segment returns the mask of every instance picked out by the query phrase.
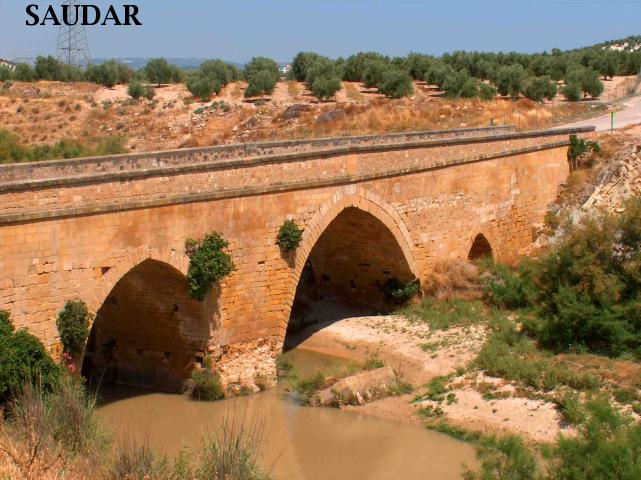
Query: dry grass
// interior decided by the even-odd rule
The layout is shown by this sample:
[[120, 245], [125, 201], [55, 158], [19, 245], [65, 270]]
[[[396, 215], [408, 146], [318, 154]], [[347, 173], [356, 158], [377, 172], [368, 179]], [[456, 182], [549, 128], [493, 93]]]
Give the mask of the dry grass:
[[242, 98], [244, 89], [243, 86], [243, 82], [235, 82], [235, 84], [231, 94], [232, 98], [237, 100]]
[[292, 99], [294, 99], [300, 94], [300, 90], [298, 84], [298, 82], [294, 81], [288, 81], [287, 83], [287, 87], [288, 93]]
[[[274, 129], [268, 132], [256, 132], [251, 140], [268, 139], [309, 138], [327, 136], [339, 136], [423, 130], [434, 130], [508, 124], [515, 125], [518, 129], [527, 130], [547, 127], [552, 124], [570, 120], [585, 110], [586, 106], [578, 104], [568, 104], [557, 106], [538, 104], [525, 99], [514, 101], [500, 99], [488, 102], [477, 100], [447, 100], [439, 98], [425, 98], [417, 100], [404, 99], [395, 101], [376, 99], [367, 105], [334, 105], [325, 107], [323, 111], [339, 108], [345, 110], [345, 115], [333, 122], [320, 123], [312, 121], [304, 122], [292, 129]], [[272, 122], [277, 124], [277, 117]]]
[[347, 97], [355, 102], [359, 103], [364, 101], [364, 96], [360, 92], [358, 86], [352, 82], [343, 82], [343, 87], [345, 90]]
[[482, 290], [480, 282], [480, 274], [479, 270], [475, 265], [468, 262], [457, 260], [444, 260], [436, 263], [429, 273], [425, 277], [422, 284], [424, 293], [438, 300], [449, 300], [454, 299], [473, 300], [482, 298]]

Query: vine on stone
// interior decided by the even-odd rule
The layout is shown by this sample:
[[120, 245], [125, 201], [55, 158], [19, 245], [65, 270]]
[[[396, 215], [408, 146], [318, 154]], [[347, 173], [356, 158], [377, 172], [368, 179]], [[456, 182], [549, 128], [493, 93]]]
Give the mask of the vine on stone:
[[202, 241], [198, 241], [191, 239], [187, 239], [185, 245], [185, 253], [189, 256], [190, 260], [187, 277], [188, 281], [188, 290], [191, 297], [202, 301], [212, 288], [212, 284], [221, 280], [232, 272], [235, 268], [234, 264], [230, 255], [222, 250], [230, 245], [217, 231], [206, 235]]
[[290, 251], [295, 251], [298, 247], [302, 238], [303, 230], [299, 228], [293, 220], [286, 220], [280, 227], [277, 237], [277, 243], [283, 250]]

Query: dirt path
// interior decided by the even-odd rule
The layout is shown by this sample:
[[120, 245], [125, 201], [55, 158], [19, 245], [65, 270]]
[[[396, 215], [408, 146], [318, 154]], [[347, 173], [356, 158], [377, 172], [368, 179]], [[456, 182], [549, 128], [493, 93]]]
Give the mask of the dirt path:
[[[485, 434], [490, 432], [517, 433], [537, 442], [552, 442], [559, 433], [572, 433], [561, 426], [561, 417], [552, 403], [518, 396], [514, 387], [501, 379], [488, 377], [473, 371], [457, 376], [453, 372], [460, 371], [476, 356], [484, 341], [486, 332], [481, 326], [432, 331], [425, 325], [413, 323], [405, 317], [391, 316], [357, 316], [317, 324], [300, 333], [294, 340], [298, 348], [341, 357], [360, 362], [373, 355], [382, 359], [395, 370], [401, 378], [415, 386], [416, 390], [412, 394], [382, 399], [362, 406], [347, 406], [343, 408], [374, 416], [420, 424], [426, 421], [418, 414], [421, 409], [441, 408], [442, 413], [436, 420], [445, 420], [450, 424], [467, 430]], [[433, 378], [453, 374], [448, 393], [454, 394], [455, 402], [413, 401], [417, 395], [425, 392], [425, 384]]]
[[[640, 94], [629, 99], [623, 103], [620, 110], [615, 110], [614, 119], [614, 129], [622, 129], [637, 124], [641, 123], [641, 94]], [[596, 126], [596, 131], [609, 131], [611, 127], [611, 117], [609, 112], [608, 114], [590, 119], [572, 123], [563, 126], [567, 127]]]

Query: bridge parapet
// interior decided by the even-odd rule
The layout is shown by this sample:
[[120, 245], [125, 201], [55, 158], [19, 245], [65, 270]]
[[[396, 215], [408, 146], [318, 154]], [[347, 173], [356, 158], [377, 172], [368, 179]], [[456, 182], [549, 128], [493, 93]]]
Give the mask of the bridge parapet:
[[315, 151], [339, 148], [360, 147], [379, 145], [401, 145], [409, 142], [459, 139], [482, 136], [487, 137], [511, 133], [515, 130], [513, 126], [492, 127], [398, 133], [378, 135], [335, 137], [315, 139], [234, 144], [174, 150], [73, 159], [0, 165], [0, 185], [13, 182], [79, 177], [112, 172], [126, 173], [127, 172], [170, 167], [184, 167], [205, 163], [252, 157], [259, 157]]
[[[145, 154], [3, 166], [5, 176], [0, 178], [0, 224], [154, 207], [295, 190], [340, 185], [406, 175], [566, 146], [570, 135], [589, 132], [590, 128], [564, 129], [516, 133], [501, 127], [490, 129], [469, 129], [450, 132], [428, 132], [299, 142], [283, 142], [255, 144], [251, 147], [236, 145]], [[210, 152], [235, 151], [247, 148], [257, 151], [258, 155], [209, 159]], [[286, 150], [291, 143], [295, 151]], [[306, 145], [308, 150], [296, 151]]]

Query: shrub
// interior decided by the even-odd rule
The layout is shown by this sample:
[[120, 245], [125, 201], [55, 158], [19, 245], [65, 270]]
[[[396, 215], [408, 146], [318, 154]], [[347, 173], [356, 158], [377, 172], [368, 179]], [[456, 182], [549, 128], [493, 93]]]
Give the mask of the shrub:
[[601, 149], [598, 142], [586, 140], [579, 138], [575, 135], [570, 135], [570, 145], [567, 153], [567, 157], [572, 169], [576, 169], [578, 166], [579, 159], [590, 152], [600, 153]]
[[478, 84], [477, 80], [473, 78], [465, 71], [459, 71], [457, 72], [453, 72], [448, 75], [443, 83], [442, 88], [447, 98], [472, 98], [478, 96]]
[[490, 266], [490, 274], [485, 281], [485, 286], [486, 294], [490, 301], [495, 304], [502, 307], [513, 309], [526, 307], [531, 304], [534, 289], [530, 275], [530, 271], [527, 269], [526, 264], [522, 263], [519, 269], [515, 271], [504, 265], [500, 264]]
[[607, 214], [586, 219], [578, 225], [570, 227], [564, 240], [557, 245], [552, 252], [531, 265], [531, 274], [535, 287], [535, 301], [538, 306], [539, 319], [533, 327], [533, 331], [542, 344], [558, 351], [585, 349], [598, 353], [617, 355], [627, 351], [636, 352], [641, 346], [641, 307], [639, 302], [641, 282], [637, 267], [641, 261], [641, 222], [637, 219], [641, 212], [641, 197], [635, 197], [626, 204], [625, 212], [617, 217]]
[[154, 87], [150, 85], [145, 86], [145, 90], [144, 95], [146, 99], [152, 101], [156, 94]]
[[87, 452], [106, 443], [106, 438], [101, 430], [100, 424], [96, 416], [96, 397], [87, 392], [81, 379], [74, 378], [68, 375], [63, 375], [61, 380], [45, 398], [49, 410], [52, 436], [59, 444], [63, 445], [67, 452], [76, 453]]
[[581, 90], [579, 86], [575, 84], [567, 84], [562, 90], [563, 95], [565, 96], [567, 101], [574, 102], [581, 100]]
[[303, 230], [299, 228], [293, 220], [286, 220], [280, 227], [277, 237], [277, 243], [283, 250], [290, 251], [295, 251], [298, 247], [302, 238]]
[[312, 398], [316, 392], [326, 385], [326, 379], [323, 373], [317, 372], [316, 374], [309, 378], [297, 381], [294, 387], [300, 401], [304, 404], [309, 404]]
[[549, 464], [546, 478], [557, 480], [568, 480], [578, 478], [589, 480], [605, 479], [630, 480], [641, 478], [641, 425], [635, 423], [626, 415], [616, 411], [610, 404], [607, 396], [597, 396], [586, 403], [587, 420], [582, 424], [576, 437], [560, 437], [552, 448], [545, 451]]
[[230, 244], [219, 234], [215, 232], [209, 234], [200, 242], [195, 242], [192, 240], [187, 240], [186, 245], [186, 251], [190, 257], [189, 267], [187, 277], [188, 281], [189, 293], [192, 298], [203, 300], [207, 294], [211, 289], [213, 283], [219, 281], [231, 273], [235, 268], [230, 255], [222, 250]]
[[57, 383], [61, 373], [60, 368], [56, 365], [48, 354], [40, 340], [23, 329], [15, 331], [7, 312], [0, 311], [0, 405], [10, 399], [14, 393], [20, 391], [26, 383], [29, 383], [36, 378], [44, 390], [51, 390]]
[[331, 77], [321, 76], [315, 79], [311, 86], [310, 90], [315, 97], [320, 100], [327, 100], [334, 96], [342, 87], [340, 77], [336, 76]]
[[258, 462], [259, 447], [263, 441], [263, 424], [258, 420], [244, 416], [240, 418], [224, 418], [221, 426], [216, 429], [213, 434], [207, 435], [203, 438], [203, 443], [199, 449], [198, 464], [194, 478], [207, 479], [262, 480], [270, 480], [270, 475], [263, 471]]
[[420, 293], [420, 286], [418, 280], [414, 280], [407, 283], [402, 282], [396, 278], [391, 278], [383, 284], [382, 290], [388, 300], [392, 302], [396, 305], [403, 305]]
[[132, 98], [136, 100], [144, 96], [145, 92], [145, 87], [137, 80], [132, 80], [128, 86], [128, 95]]
[[165, 58], [151, 58], [142, 70], [142, 72], [149, 81], [159, 86], [163, 83], [169, 83], [175, 76], [175, 67], [169, 64]]
[[439, 300], [461, 299], [474, 300], [481, 298], [482, 294], [479, 269], [475, 264], [465, 261], [453, 260], [437, 261], [426, 275], [422, 283], [423, 291], [425, 294]]
[[208, 100], [214, 92], [220, 92], [221, 86], [216, 81], [201, 74], [196, 73], [192, 75], [187, 79], [186, 86], [190, 93], [195, 97], [201, 98], [204, 101]]
[[482, 100], [486, 101], [490, 101], [495, 99], [497, 92], [496, 88], [495, 88], [490, 85], [483, 83], [479, 85], [479, 96]]
[[546, 76], [540, 77], [532, 77], [527, 81], [523, 92], [526, 98], [537, 102], [541, 102], [545, 99], [552, 100], [555, 96], [557, 92], [556, 84], [553, 83], [550, 78]]
[[480, 442], [477, 448], [477, 456], [482, 464], [479, 472], [467, 471], [463, 477], [467, 480], [534, 480], [539, 478], [537, 464], [535, 455], [519, 436], [509, 436], [501, 438], [491, 437]]
[[224, 398], [225, 394], [218, 374], [207, 368], [195, 369], [192, 372], [191, 377], [195, 384], [193, 395], [197, 399], [205, 401], [216, 401]]
[[412, 79], [409, 74], [404, 71], [397, 69], [389, 69], [383, 73], [381, 81], [378, 83], [377, 87], [379, 92], [389, 98], [396, 98], [396, 99], [412, 95], [413, 91]]
[[85, 303], [81, 300], [66, 301], [63, 309], [58, 315], [56, 323], [57, 329], [65, 352], [69, 353], [72, 357], [76, 357], [82, 354], [84, 350], [86, 342], [89, 336], [90, 323], [92, 320], [92, 316], [89, 312]]
[[522, 92], [526, 78], [526, 72], [522, 65], [518, 64], [513, 64], [513, 65], [501, 67], [496, 73], [494, 81], [499, 93], [503, 96], [509, 95], [513, 97], [517, 97]]
[[263, 57], [255, 57], [245, 66], [245, 77], [248, 81], [248, 85], [244, 93], [245, 97], [251, 97], [263, 94], [271, 94], [280, 77], [280, 72], [277, 64], [273, 60]]

